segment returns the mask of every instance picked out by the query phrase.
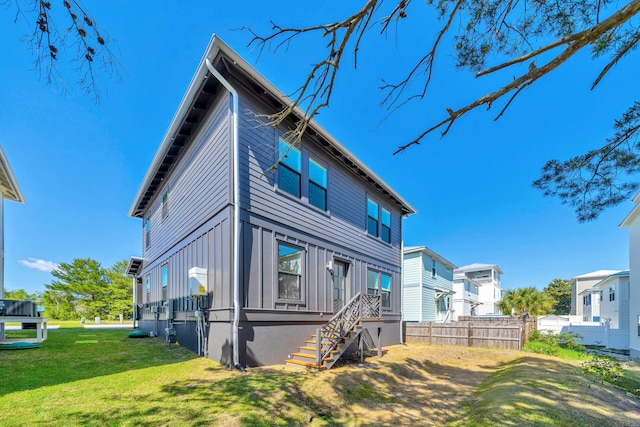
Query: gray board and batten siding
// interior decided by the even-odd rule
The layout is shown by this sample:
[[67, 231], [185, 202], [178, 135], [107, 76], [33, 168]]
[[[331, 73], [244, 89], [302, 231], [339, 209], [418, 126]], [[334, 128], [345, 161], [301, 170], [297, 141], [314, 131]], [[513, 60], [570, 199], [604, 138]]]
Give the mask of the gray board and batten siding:
[[[278, 188], [278, 172], [271, 167], [277, 163], [280, 130], [265, 124], [261, 114], [272, 113], [283, 96], [226, 46], [214, 39], [207, 54], [217, 51], [212, 62], [239, 93], [239, 130], [240, 274], [242, 309], [240, 313], [239, 348], [241, 363], [250, 366], [280, 363], [333, 314], [333, 277], [329, 267], [336, 261], [347, 265], [346, 298], [367, 292], [367, 271], [371, 269], [392, 276], [391, 305], [382, 312], [387, 324], [383, 332], [383, 345], [400, 343], [402, 239], [402, 216], [414, 213], [413, 209], [313, 122], [310, 132], [300, 144], [304, 166], [309, 156], [327, 168], [327, 210], [321, 210], [310, 204], [306, 197], [306, 171], [302, 171], [303, 190], [300, 199]], [[232, 341], [233, 295], [233, 132], [231, 95], [203, 69], [202, 62], [164, 141], [188, 127], [180, 144], [163, 144], [132, 207], [130, 215], [142, 219], [143, 265], [137, 276], [136, 304], [142, 305], [140, 327], [163, 336], [171, 318], [175, 324], [176, 340], [188, 348], [196, 351], [195, 302], [189, 295], [188, 270], [193, 267], [206, 268], [208, 291], [206, 302], [208, 357], [229, 364]], [[302, 249], [302, 296], [296, 300], [278, 299], [278, 243]], [[391, 213], [391, 243], [367, 234], [367, 201], [369, 197]], [[167, 286], [162, 289], [163, 267], [167, 273]], [[195, 107], [205, 111], [192, 118]], [[145, 292], [148, 279], [151, 292]], [[182, 120], [182, 127], [173, 125]]]

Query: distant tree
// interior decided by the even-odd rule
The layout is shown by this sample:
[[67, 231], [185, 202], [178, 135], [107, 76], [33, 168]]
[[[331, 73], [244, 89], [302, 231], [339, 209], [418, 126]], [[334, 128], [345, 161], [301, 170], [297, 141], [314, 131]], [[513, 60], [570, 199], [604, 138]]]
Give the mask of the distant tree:
[[109, 278], [109, 299], [110, 303], [109, 312], [109, 317], [113, 320], [122, 314], [124, 318], [132, 318], [133, 290], [131, 277], [127, 275], [126, 270], [128, 263], [126, 259], [115, 264], [108, 270], [107, 274]]
[[558, 315], [566, 315], [570, 314], [571, 308], [571, 288], [567, 280], [559, 279], [554, 279], [542, 291], [554, 300], [553, 307], [551, 313]]
[[8, 300], [34, 300], [34, 302], [37, 298], [37, 294], [30, 294], [24, 290], [22, 289], [15, 290], [17, 291], [6, 290], [4, 294], [4, 298]]
[[132, 297], [131, 282], [124, 272], [126, 261], [117, 262], [111, 269], [104, 269], [97, 260], [88, 259], [75, 259], [70, 263], [61, 263], [59, 268], [51, 272], [55, 279], [49, 284], [45, 285], [46, 290], [44, 294], [45, 307], [51, 317], [61, 320], [79, 319], [83, 317], [100, 317], [104, 319], [117, 319], [121, 313], [130, 319], [131, 313]]
[[86, 95], [93, 97], [95, 103], [101, 99], [100, 73], [119, 78], [119, 65], [116, 57], [110, 49], [112, 42], [106, 31], [100, 28], [87, 9], [80, 1], [72, 0], [0, 0], [0, 6], [4, 6], [5, 12], [13, 16], [14, 23], [21, 21], [31, 28], [23, 38], [34, 55], [34, 68], [39, 77], [44, 79], [48, 85], [55, 87], [64, 92], [68, 90], [65, 75], [68, 71], [74, 73], [79, 77], [77, 83]]
[[549, 296], [533, 287], [524, 287], [526, 288], [512, 289], [507, 291], [502, 299], [498, 303], [498, 307], [504, 315], [514, 314], [517, 315], [528, 314], [533, 316], [547, 314], [552, 309], [553, 301]]
[[[281, 111], [271, 117], [272, 123], [287, 125], [290, 130], [286, 135], [288, 142], [295, 145], [299, 142], [311, 119], [330, 104], [339, 72], [350, 61], [357, 67], [357, 57], [362, 45], [375, 43], [374, 35], [387, 37], [390, 30], [420, 16], [416, 7], [429, 7], [440, 20], [438, 25], [429, 28], [429, 21], [423, 23], [424, 46], [417, 59], [396, 82], [382, 81], [382, 104], [390, 113], [414, 100], [426, 98], [438, 58], [448, 55], [447, 41], [453, 45], [456, 66], [476, 73], [476, 77], [491, 75], [503, 79], [494, 90], [458, 108], [445, 107], [442, 118], [418, 131], [415, 138], [398, 147], [397, 153], [423, 141], [427, 136], [439, 132], [443, 137], [458, 119], [474, 109], [497, 107], [496, 120], [502, 116], [517, 96], [544, 76], [553, 72], [579, 52], [589, 51], [595, 60], [608, 54], [608, 59], [599, 65], [591, 89], [595, 88], [619, 61], [630, 57], [640, 42], [640, 27], [638, 23], [640, 0], [615, 3], [605, 0], [544, 1], [536, 0], [429, 0], [425, 3], [408, 0], [364, 0], [353, 5], [353, 11], [332, 22], [301, 27], [273, 24], [271, 34], [260, 35], [249, 29], [252, 35], [249, 45], [260, 51], [286, 49], [297, 39], [315, 37], [319, 42], [317, 54], [293, 99], [293, 103], [285, 105]], [[575, 209], [579, 222], [593, 219], [604, 209], [628, 198], [638, 187], [638, 173], [640, 169], [640, 103], [636, 102], [615, 123], [615, 134], [600, 147], [565, 161], [551, 160], [544, 166], [541, 176], [533, 184], [546, 195], [555, 196]], [[625, 76], [619, 76], [621, 82], [627, 81]]]

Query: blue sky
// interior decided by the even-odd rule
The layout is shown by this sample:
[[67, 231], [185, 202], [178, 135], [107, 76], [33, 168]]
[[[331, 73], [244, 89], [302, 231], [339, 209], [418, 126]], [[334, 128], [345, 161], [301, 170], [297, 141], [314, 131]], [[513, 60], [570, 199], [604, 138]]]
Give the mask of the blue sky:
[[[395, 82], [421, 55], [437, 29], [423, 5], [415, 4], [402, 24], [383, 37], [371, 32], [360, 50], [357, 69], [343, 67], [332, 103], [316, 120], [416, 208], [419, 213], [405, 220], [405, 245], [426, 245], [459, 266], [476, 262], [497, 264], [504, 270], [503, 287], [544, 286], [554, 278], [567, 278], [600, 269], [628, 268], [628, 231], [617, 227], [632, 207], [630, 202], [609, 210], [592, 223], [578, 224], [572, 210], [555, 199], [545, 198], [530, 185], [548, 159], [564, 159], [595, 147], [611, 134], [613, 121], [639, 97], [637, 84], [631, 83], [639, 64], [636, 54], [618, 64], [593, 92], [588, 89], [605, 62], [594, 62], [585, 54], [571, 60], [567, 65], [523, 92], [498, 122], [492, 121], [499, 108], [475, 111], [460, 119], [444, 139], [435, 135], [401, 155], [391, 156], [395, 149], [444, 117], [447, 106], [457, 109], [512, 78], [514, 70], [475, 80], [470, 72], [454, 69], [450, 42], [443, 45], [427, 100], [413, 103], [387, 118], [380, 106], [380, 78]], [[188, 3], [114, 0], [89, 5], [94, 18], [116, 41], [115, 50], [123, 68], [120, 82], [103, 78], [104, 98], [98, 106], [73, 86], [74, 75], [68, 74], [71, 93], [63, 94], [46, 86], [33, 71], [33, 57], [20, 37], [29, 30], [24, 21], [13, 24], [6, 13], [0, 53], [0, 141], [28, 204], [5, 203], [5, 288], [41, 291], [52, 279], [47, 267], [76, 258], [92, 257], [106, 266], [141, 253], [141, 220], [129, 218], [127, 213], [146, 171], [177, 108], [213, 32], [218, 35], [286, 94], [294, 91], [307, 75], [317, 41], [303, 38], [286, 52], [256, 54], [247, 47], [251, 34], [237, 29], [247, 25], [264, 34], [270, 30], [269, 21], [296, 26], [327, 22], [344, 14], [354, 2], [227, 2], [193, 1]]]

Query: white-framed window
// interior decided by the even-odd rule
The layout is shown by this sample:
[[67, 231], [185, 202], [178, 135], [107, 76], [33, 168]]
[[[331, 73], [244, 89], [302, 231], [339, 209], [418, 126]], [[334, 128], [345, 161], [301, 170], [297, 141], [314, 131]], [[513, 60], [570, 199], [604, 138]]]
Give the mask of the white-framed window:
[[278, 242], [278, 289], [277, 294], [279, 300], [288, 300], [303, 301], [303, 249]]
[[434, 280], [437, 276], [437, 261], [434, 259], [432, 259], [431, 274], [432, 278], [434, 278]]
[[615, 285], [611, 285], [609, 288], [609, 301], [615, 301]]
[[296, 147], [290, 145], [280, 138], [279, 143], [279, 154], [278, 177], [278, 187], [282, 190], [300, 199], [301, 195], [302, 158], [301, 151]]
[[379, 207], [377, 203], [370, 199], [367, 199], [367, 232], [374, 237], [378, 237], [379, 211]]
[[322, 210], [327, 210], [327, 168], [322, 165], [317, 161], [310, 157], [309, 158], [308, 164], [309, 190], [309, 195], [308, 199], [311, 204]]

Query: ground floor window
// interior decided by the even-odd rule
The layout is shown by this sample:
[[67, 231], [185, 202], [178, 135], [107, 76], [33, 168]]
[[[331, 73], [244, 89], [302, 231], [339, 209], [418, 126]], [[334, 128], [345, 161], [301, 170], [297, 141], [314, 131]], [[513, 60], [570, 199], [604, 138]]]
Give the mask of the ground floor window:
[[282, 244], [278, 244], [278, 298], [290, 300], [302, 300], [302, 249], [297, 248]]
[[371, 295], [381, 295], [381, 304], [383, 308], [391, 308], [391, 295], [392, 277], [391, 275], [373, 270], [368, 270], [367, 281], [367, 293]]

